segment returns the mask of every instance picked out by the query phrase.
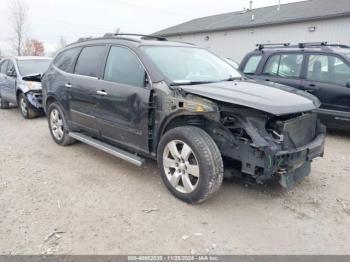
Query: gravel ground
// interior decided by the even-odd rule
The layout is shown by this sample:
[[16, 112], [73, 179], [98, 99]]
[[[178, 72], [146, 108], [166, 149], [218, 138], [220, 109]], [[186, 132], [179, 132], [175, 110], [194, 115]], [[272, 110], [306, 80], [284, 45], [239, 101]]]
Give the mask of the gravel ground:
[[145, 167], [139, 168], [83, 144], [77, 144], [66, 148], [56, 145], [51, 139], [45, 117], [27, 121], [21, 118], [18, 109], [0, 110], [0, 254], [199, 254], [350, 254], [350, 133], [333, 132], [328, 135], [325, 158], [314, 161], [312, 175], [291, 191], [285, 191], [275, 184], [247, 186], [242, 181], [224, 182], [219, 194], [203, 204], [193, 206], [183, 203], [171, 196], [161, 182], [155, 162], [148, 161]]

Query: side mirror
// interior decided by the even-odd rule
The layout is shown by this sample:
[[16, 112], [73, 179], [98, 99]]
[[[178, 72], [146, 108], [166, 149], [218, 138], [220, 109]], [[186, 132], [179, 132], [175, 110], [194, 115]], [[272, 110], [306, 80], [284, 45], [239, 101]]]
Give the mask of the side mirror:
[[150, 80], [148, 75], [145, 71], [144, 78], [144, 87], [148, 87], [150, 83]]
[[346, 83], [346, 87], [349, 88], [350, 88], [350, 78]]

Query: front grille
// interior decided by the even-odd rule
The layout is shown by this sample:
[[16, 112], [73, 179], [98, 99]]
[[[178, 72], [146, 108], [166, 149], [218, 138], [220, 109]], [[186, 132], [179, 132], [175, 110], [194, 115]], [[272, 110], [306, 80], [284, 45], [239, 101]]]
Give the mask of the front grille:
[[275, 122], [275, 126], [276, 130], [279, 134], [283, 135], [283, 149], [295, 149], [303, 146], [308, 144], [313, 141], [316, 135], [317, 115], [312, 113], [308, 113], [294, 118], [283, 121], [279, 120]]

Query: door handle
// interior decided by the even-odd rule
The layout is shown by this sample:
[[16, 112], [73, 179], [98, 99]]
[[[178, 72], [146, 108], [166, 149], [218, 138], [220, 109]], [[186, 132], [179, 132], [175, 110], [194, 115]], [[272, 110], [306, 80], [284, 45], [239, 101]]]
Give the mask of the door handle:
[[106, 96], [109, 94], [104, 90], [100, 90], [96, 92], [97, 94], [102, 96]]
[[321, 88], [316, 86], [318, 85], [314, 84], [310, 84], [308, 85], [303, 87], [303, 88], [306, 92], [313, 93], [320, 89]]
[[265, 79], [265, 81], [270, 82], [270, 79]]
[[305, 89], [306, 92], [311, 93], [313, 93], [317, 90], [313, 89]]
[[67, 88], [71, 88], [73, 86], [69, 83], [66, 83], [65, 86]]

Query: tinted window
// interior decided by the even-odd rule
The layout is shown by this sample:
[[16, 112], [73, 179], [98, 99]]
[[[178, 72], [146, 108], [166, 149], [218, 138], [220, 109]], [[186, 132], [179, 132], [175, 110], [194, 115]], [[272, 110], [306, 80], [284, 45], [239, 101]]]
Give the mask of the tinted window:
[[78, 59], [75, 69], [75, 73], [81, 75], [89, 76], [93, 77], [97, 77], [99, 76], [100, 66], [103, 59], [104, 54], [105, 50], [105, 46], [94, 46], [90, 47], [85, 47], [82, 51]]
[[267, 63], [264, 70], [264, 74], [283, 77], [286, 78], [292, 78], [299, 77], [301, 72], [303, 60], [303, 55], [293, 54], [287, 54], [283, 55], [275, 55], [270, 58]]
[[310, 55], [309, 59], [308, 68], [307, 79], [313, 81], [333, 83], [345, 86], [350, 78], [350, 66], [340, 59], [334, 56], [320, 55]]
[[22, 76], [26, 76], [36, 74], [41, 74], [45, 73], [49, 66], [51, 62], [51, 60], [49, 59], [34, 59], [32, 60], [26, 59], [24, 60], [18, 60], [17, 63], [19, 71]]
[[260, 62], [263, 56], [257, 55], [255, 56], [250, 57], [247, 63], [244, 68], [243, 72], [246, 74], [255, 74], [255, 73]]
[[138, 59], [135, 54], [134, 54], [129, 50], [125, 48], [119, 47], [112, 47], [108, 56], [104, 77], [105, 80], [135, 86], [143, 87], [145, 82], [145, 72], [143, 67]]
[[63, 52], [58, 55], [55, 60], [54, 63], [58, 68], [66, 72], [70, 72], [69, 73], [73, 72], [75, 61], [81, 49], [82, 48], [72, 48], [74, 49], [70, 49]]
[[4, 61], [1, 65], [1, 73], [6, 74], [8, 61]]

